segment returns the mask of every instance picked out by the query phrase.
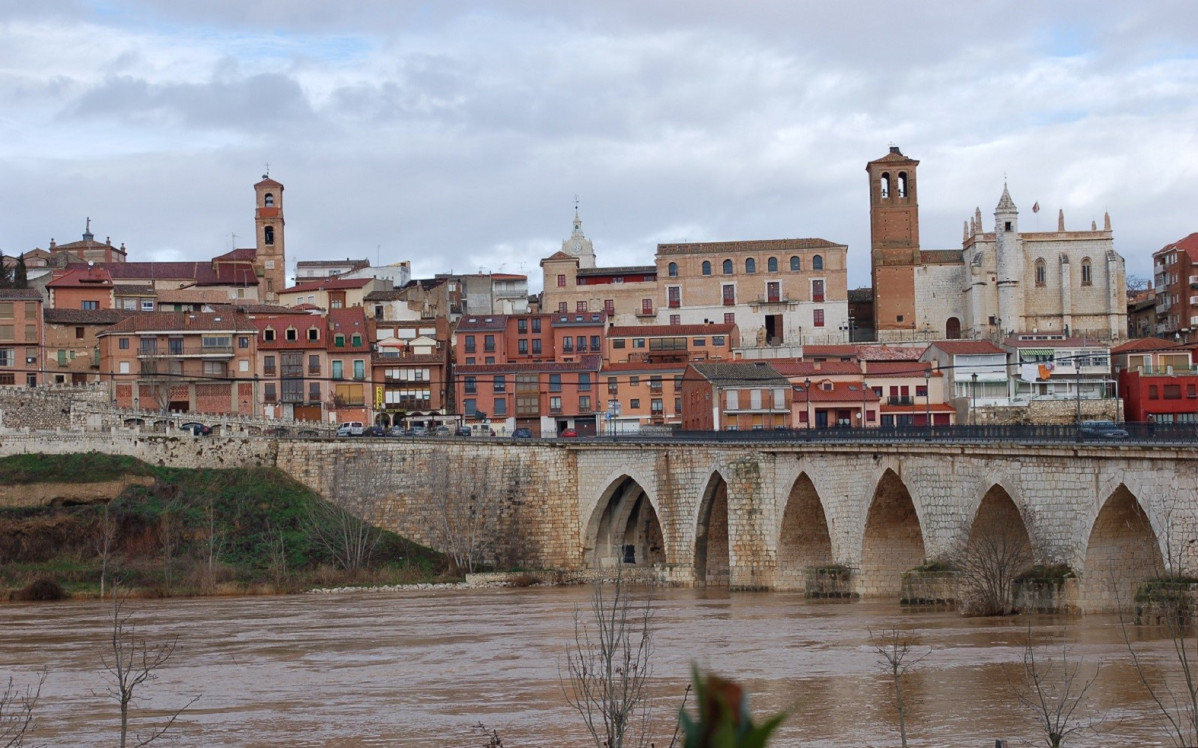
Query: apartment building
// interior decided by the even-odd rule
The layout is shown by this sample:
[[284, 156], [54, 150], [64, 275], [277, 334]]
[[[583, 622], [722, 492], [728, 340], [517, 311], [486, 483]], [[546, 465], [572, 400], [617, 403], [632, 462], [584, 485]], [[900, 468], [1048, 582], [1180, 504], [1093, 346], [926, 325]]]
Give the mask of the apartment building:
[[42, 359], [43, 323], [42, 296], [34, 289], [0, 289], [0, 386], [38, 386], [42, 381]]
[[1167, 245], [1153, 254], [1153, 266], [1156, 322], [1155, 336], [1185, 343], [1198, 342], [1198, 233], [1193, 233], [1178, 241]]

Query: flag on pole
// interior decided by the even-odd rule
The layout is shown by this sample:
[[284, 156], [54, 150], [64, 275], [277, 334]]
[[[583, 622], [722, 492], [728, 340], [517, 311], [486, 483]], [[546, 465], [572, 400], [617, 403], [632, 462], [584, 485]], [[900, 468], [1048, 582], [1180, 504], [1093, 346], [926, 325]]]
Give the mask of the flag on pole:
[[1038, 213], [1040, 208], [1038, 202], [1039, 201], [1035, 202], [1032, 208], [1032, 212], [1034, 213]]

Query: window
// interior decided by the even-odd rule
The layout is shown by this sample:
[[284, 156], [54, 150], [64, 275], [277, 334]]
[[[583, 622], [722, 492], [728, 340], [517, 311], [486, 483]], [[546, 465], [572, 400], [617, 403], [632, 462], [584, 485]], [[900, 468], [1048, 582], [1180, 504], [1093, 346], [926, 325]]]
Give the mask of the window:
[[814, 255], [812, 259], [812, 271], [822, 271], [824, 268], [824, 264], [823, 259], [821, 255]]
[[308, 401], [311, 403], [318, 403], [321, 399], [321, 386], [319, 382], [309, 382]]
[[139, 350], [142, 355], [150, 354], [157, 354], [157, 338], [148, 337], [148, 338], [140, 338], [140, 345]]
[[263, 393], [264, 401], [268, 403], [274, 403], [277, 399], [275, 383], [269, 382], [263, 384]]
[[226, 375], [227, 371], [225, 362], [221, 361], [203, 361], [203, 373], [205, 376], [216, 377], [222, 377]]
[[613, 349], [624, 349], [626, 346], [626, 340], [621, 338], [617, 339], [612, 339], [611, 343]]
[[651, 414], [661, 414], [664, 412], [663, 407], [663, 400], [659, 398], [651, 399]]
[[754, 274], [756, 271], [756, 263], [754, 258], [747, 258], [745, 261], [745, 272], [748, 274]]
[[315, 354], [309, 354], [309, 360], [308, 371], [309, 375], [319, 376], [321, 372], [320, 356]]
[[[154, 311], [155, 304], [153, 299], [142, 299], [140, 307], [142, 312], [150, 312]], [[238, 289], [239, 291], [243, 291], [245, 289]]]
[[477, 394], [476, 377], [472, 376], [464, 376], [464, 392], [467, 394]]
[[596, 335], [590, 337], [591, 345], [591, 350], [595, 352], [600, 352], [601, 345], [600, 344], [600, 336]]
[[711, 340], [713, 346], [718, 347], [725, 345], [725, 337], [721, 335], [719, 336], [713, 336]]
[[469, 335], [465, 337], [465, 342], [464, 344], [466, 353], [476, 353], [476, 340], [474, 335]]
[[822, 309], [813, 309], [813, 327], [823, 327], [825, 323], [824, 310]]
[[659, 375], [651, 375], [649, 383], [651, 392], [662, 392], [662, 377]]
[[633, 338], [633, 348], [641, 348], [641, 349], [645, 348], [645, 338]]
[[591, 377], [590, 373], [583, 373], [579, 374], [578, 387], [579, 392], [589, 392], [591, 389]]
[[1083, 258], [1081, 266], [1081, 284], [1084, 286], [1088, 286], [1092, 285], [1092, 268], [1090, 258]]
[[477, 413], [477, 400], [472, 398], [463, 400], [463, 406], [464, 414], [468, 417], [474, 418]]
[[573, 353], [573, 338], [567, 335], [562, 338], [562, 353]]
[[825, 290], [824, 280], [821, 279], [811, 280], [812, 296], [812, 302], [824, 302], [825, 298]]
[[653, 315], [653, 300], [650, 298], [643, 298], [642, 301], [642, 314], [647, 315]]
[[778, 261], [776, 257], [770, 257], [767, 261], [767, 272], [773, 273], [778, 272]]
[[276, 334], [274, 328], [267, 327], [263, 332], [264, 341], [269, 342], [274, 342], [276, 338]]
[[566, 274], [557, 274], [557, 285], [560, 289], [566, 287]]
[[618, 395], [618, 378], [610, 375], [607, 379], [607, 390], [609, 394], [614, 395]]
[[704, 261], [702, 264], [702, 275], [706, 276], [710, 276], [712, 273], [712, 267], [710, 261]]
[[558, 305], [558, 313], [564, 313], [568, 311], [568, 302], [564, 301], [560, 301]]
[[629, 385], [633, 387], [639, 386], [640, 380], [639, 376], [635, 375], [629, 376]]
[[667, 273], [669, 277], [678, 277], [678, 267], [676, 263], [670, 262], [667, 267]]
[[668, 302], [668, 308], [680, 308], [680, 286], [671, 286], [667, 288]]
[[591, 411], [591, 400], [590, 396], [579, 396], [579, 413], [586, 413]]
[[732, 284], [724, 284], [722, 287], [722, 301], [724, 306], [734, 306], [736, 302], [735, 299], [735, 286]]
[[270, 226], [266, 226], [264, 229], [264, 243], [267, 245], [274, 245], [274, 229]]
[[797, 272], [801, 270], [801, 262], [800, 257], [796, 256], [792, 256], [790, 259], [790, 270], [793, 272]]
[[319, 341], [320, 337], [319, 333], [319, 329], [315, 327], [310, 327], [307, 331], [307, 340], [314, 342]]
[[735, 313], [731, 312], [724, 313], [724, 324], [735, 324]]
[[613, 299], [608, 299], [604, 301], [604, 311], [609, 315], [615, 315], [615, 307]]
[[561, 374], [549, 374], [549, 392], [562, 392]]
[[576, 301], [576, 312], [587, 312], [587, 301]]
[[776, 281], [767, 282], [767, 302], [772, 303], [776, 303], [780, 302], [780, 283]]
[[353, 362], [354, 380], [361, 380], [365, 379], [364, 363], [364, 359], [355, 359]]
[[495, 399], [493, 402], [493, 415], [498, 416], [506, 416], [507, 414], [506, 398], [501, 397]]
[[334, 336], [334, 346], [339, 348], [345, 346], [345, 336], [339, 333]]
[[587, 351], [587, 336], [577, 336], [577, 342], [576, 347], [578, 352], [582, 353]]
[[540, 355], [542, 352], [542, 341], [540, 338], [532, 339], [532, 355]]
[[517, 343], [518, 351], [519, 355], [528, 355], [528, 339], [519, 339]]
[[680, 314], [671, 314], [669, 317], [669, 324], [676, 326], [681, 324], [680, 318]]
[[298, 331], [294, 328], [288, 328], [285, 332], [285, 337], [286, 341], [294, 342], [298, 340]]
[[332, 379], [337, 380], [343, 379], [343, 362], [336, 360], [332, 362]]
[[731, 259], [727, 259], [723, 261], [722, 267], [722, 271], [724, 275], [729, 275], [733, 274], [733, 263]]
[[276, 374], [276, 358], [272, 355], [265, 355], [263, 358], [263, 371], [265, 376], [272, 376]]
[[885, 199], [889, 197], [890, 189], [890, 175], [888, 172], [884, 172], [881, 176], [879, 183], [880, 189], [880, 194], [881, 198]]
[[535, 334], [541, 332], [541, 318], [532, 318], [532, 332]]
[[128, 350], [130, 346], [129, 338], [118, 338], [118, 348], [121, 350]]
[[640, 408], [640, 400], [636, 398], [630, 400], [630, 409], [636, 410]]
[[1034, 272], [1035, 276], [1035, 286], [1040, 287], [1044, 287], [1046, 284], [1046, 263], [1042, 258], [1035, 261], [1035, 268]]
[[351, 343], [353, 347], [362, 347], [362, 338], [361, 334], [356, 333], [352, 334]]
[[484, 336], [484, 352], [495, 352], [495, 338], [493, 334], [489, 334]]
[[264, 197], [264, 205], [267, 207], [273, 207], [275, 203], [274, 197], [272, 193], [266, 193]]
[[81, 310], [95, 310], [99, 309], [99, 301], [94, 301], [85, 300], [81, 302]]
[[739, 406], [738, 390], [726, 390], [726, 409], [731, 410], [736, 410]]

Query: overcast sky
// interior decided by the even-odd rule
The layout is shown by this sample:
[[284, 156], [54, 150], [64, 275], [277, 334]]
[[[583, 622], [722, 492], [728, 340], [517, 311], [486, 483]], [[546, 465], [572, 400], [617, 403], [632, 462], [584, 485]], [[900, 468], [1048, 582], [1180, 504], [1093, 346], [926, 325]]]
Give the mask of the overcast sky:
[[601, 265], [652, 264], [656, 242], [818, 237], [849, 245], [850, 286], [869, 285], [868, 183], [863, 166], [895, 144], [920, 163], [921, 245], [926, 249], [960, 248], [963, 223], [979, 205], [989, 228], [1006, 178], [1024, 230], [1055, 229], [1057, 209], [1064, 208], [1067, 228], [1087, 228], [1108, 210], [1128, 275], [1151, 277], [1151, 252], [1197, 230], [1198, 15], [1192, 2], [768, 2], [605, 0], [595, 3], [266, 0], [150, 1], [0, 0], [0, 249], [9, 254], [79, 239], [89, 215], [96, 237], [127, 245], [131, 260], [207, 259], [232, 247], [253, 245], [253, 185], [265, 171], [284, 184], [287, 260], [368, 257], [372, 263], [411, 260], [417, 277], [450, 271], [525, 272], [540, 290], [539, 260], [557, 250], [570, 231], [575, 199]]

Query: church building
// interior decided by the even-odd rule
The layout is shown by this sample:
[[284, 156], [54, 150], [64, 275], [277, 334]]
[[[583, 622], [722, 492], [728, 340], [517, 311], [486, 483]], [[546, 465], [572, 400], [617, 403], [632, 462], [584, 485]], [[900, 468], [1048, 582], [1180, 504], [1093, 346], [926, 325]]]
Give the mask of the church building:
[[1020, 231], [1018, 209], [1005, 184], [988, 229], [979, 207], [965, 224], [961, 251], [920, 249], [917, 169], [919, 162], [905, 156], [893, 145], [888, 154], [867, 164], [871, 198], [871, 264], [873, 277], [875, 328], [878, 341], [925, 339], [984, 338], [1002, 340], [1015, 332], [1115, 340], [1126, 337], [1125, 260], [1114, 250], [1109, 214], [1104, 216], [1101, 230], [1094, 221], [1088, 230], [1066, 230], [1063, 211], [1059, 211], [1056, 231]]

